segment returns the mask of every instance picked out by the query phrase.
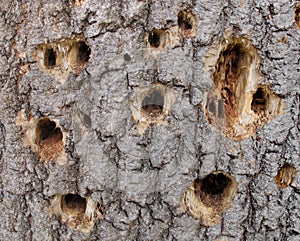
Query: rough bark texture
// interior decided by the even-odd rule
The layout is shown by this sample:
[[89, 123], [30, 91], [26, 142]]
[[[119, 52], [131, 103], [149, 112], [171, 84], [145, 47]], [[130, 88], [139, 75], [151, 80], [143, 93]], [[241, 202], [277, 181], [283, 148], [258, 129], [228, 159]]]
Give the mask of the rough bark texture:
[[[0, 0], [0, 39], [1, 86], [0, 105], [0, 172], [0, 240], [275, 240], [300, 240], [300, 211], [299, 110], [300, 101], [299, 88], [299, 49], [300, 31], [295, 21], [295, 9], [297, 2], [284, 0], [274, 1], [261, 0], [203, 1], [140, 1], [136, 0], [108, 1], [93, 0], [79, 1], [8, 1]], [[280, 114], [258, 129], [254, 135], [240, 141], [231, 140], [208, 124], [203, 107], [208, 93], [214, 85], [212, 71], [204, 71], [203, 59], [210, 48], [221, 43], [228, 32], [238, 38], [244, 35], [258, 51], [261, 61], [259, 69], [263, 77], [262, 83], [267, 85], [285, 104], [284, 113]], [[180, 205], [182, 196], [195, 179], [204, 177], [214, 171], [225, 171], [234, 177], [238, 185], [238, 190], [229, 209], [223, 213], [220, 223], [209, 227], [203, 226], [188, 212], [181, 212]], [[25, 144], [26, 128], [17, 121], [21, 112], [30, 124], [44, 116], [57, 121], [64, 135], [65, 162], [43, 161], [33, 148]], [[77, 39], [84, 41], [90, 49], [88, 63], [62, 73], [55, 72], [55, 68], [43, 71], [39, 65], [36, 50], [42, 45]], [[90, 232], [75, 230], [50, 208], [54, 195], [64, 195], [69, 193], [76, 193], [99, 204], [100, 215]], [[132, 116], [132, 101], [146, 88], [157, 82], [170, 93], [169, 109], [161, 123], [150, 123], [142, 135], [138, 132], [136, 120]], [[184, 32], [176, 42], [163, 47], [154, 57], [150, 52], [145, 37], [153, 28], [164, 30], [177, 27], [179, 11], [191, 11], [197, 22], [196, 33]], [[278, 171], [287, 162], [299, 172], [289, 187], [279, 189], [274, 179]], [[47, 64], [52, 67], [54, 54], [49, 50]]]

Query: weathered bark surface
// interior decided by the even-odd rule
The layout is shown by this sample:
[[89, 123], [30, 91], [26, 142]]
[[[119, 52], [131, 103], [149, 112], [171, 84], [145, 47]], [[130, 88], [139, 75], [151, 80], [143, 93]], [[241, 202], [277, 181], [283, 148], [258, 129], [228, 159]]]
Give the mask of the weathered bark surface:
[[[140, 1], [136, 0], [110, 1], [87, 0], [79, 7], [79, 1], [1, 1], [0, 6], [0, 68], [1, 73], [0, 118], [0, 211], [0, 240], [217, 240], [300, 240], [300, 208], [299, 107], [300, 103], [299, 86], [299, 49], [300, 31], [295, 22], [295, 10], [296, 2], [283, 0], [277, 1], [260, 0], [238, 1]], [[212, 73], [203, 69], [203, 58], [211, 47], [221, 42], [229, 29], [235, 37], [246, 36], [257, 50], [261, 60], [260, 71], [264, 77], [263, 82], [285, 102], [284, 114], [279, 115], [257, 130], [253, 136], [240, 141], [232, 141], [208, 125], [203, 108], [208, 91], [213, 87]], [[235, 178], [239, 187], [230, 208], [223, 214], [221, 223], [208, 227], [203, 226], [187, 212], [180, 213], [180, 198], [197, 177], [201, 178], [216, 170], [226, 171]], [[55, 161], [43, 161], [23, 142], [25, 134], [24, 127], [16, 124], [17, 116], [23, 111], [28, 121], [46, 116], [57, 121], [66, 136], [64, 149], [67, 154], [67, 162], [62, 165]], [[91, 49], [89, 63], [79, 70], [60, 75], [40, 70], [34, 53], [40, 44], [72, 39], [77, 37], [83, 38]], [[105, 206], [104, 218], [96, 221], [94, 228], [88, 233], [76, 231], [63, 222], [49, 210], [54, 195], [77, 193], [83, 197], [89, 197]], [[158, 82], [175, 93], [169, 113], [161, 125], [151, 124], [141, 136], [138, 132], [137, 125], [132, 116], [132, 100], [142, 89]], [[182, 10], [191, 10], [198, 21], [196, 37], [182, 38], [173, 47], [167, 46], [155, 57], [150, 55], [143, 37], [153, 29], [170, 29], [177, 25], [177, 15]], [[298, 173], [290, 187], [279, 189], [274, 178], [285, 162], [297, 168]]]

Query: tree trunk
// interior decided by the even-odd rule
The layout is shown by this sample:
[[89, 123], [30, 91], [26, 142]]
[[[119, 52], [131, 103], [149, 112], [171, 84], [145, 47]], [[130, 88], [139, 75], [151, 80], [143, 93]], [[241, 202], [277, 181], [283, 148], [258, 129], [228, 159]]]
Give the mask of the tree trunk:
[[300, 240], [300, 221], [299, 88], [299, 75], [300, 3], [285, 0], [273, 1], [170, 1], [143, 1], [139, 0], [109, 1], [77, 0], [53, 1], [1, 1], [0, 31], [1, 35], [0, 168], [0, 240], [246, 240]]

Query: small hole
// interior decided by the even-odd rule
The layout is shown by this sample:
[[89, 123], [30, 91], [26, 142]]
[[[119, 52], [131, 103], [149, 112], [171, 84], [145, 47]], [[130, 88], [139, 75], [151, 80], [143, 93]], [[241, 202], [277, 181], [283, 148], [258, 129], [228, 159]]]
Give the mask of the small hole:
[[216, 224], [220, 222], [221, 217], [222, 213], [230, 207], [234, 197], [237, 191], [237, 183], [234, 177], [227, 173], [220, 171], [209, 173], [204, 179], [198, 179], [194, 180], [193, 185], [186, 190], [183, 201], [185, 206], [189, 211], [191, 215], [199, 220], [201, 224], [207, 226], [211, 226]]
[[148, 116], [153, 117], [157, 117], [161, 115], [163, 111], [164, 103], [164, 98], [161, 93], [161, 92], [157, 90], [155, 91], [145, 97], [142, 102], [142, 106], [141, 104], [142, 109]]
[[185, 12], [181, 11], [178, 14], [178, 25], [182, 31], [188, 30], [192, 30], [193, 26], [193, 22], [192, 22], [191, 18], [189, 18]]
[[183, 36], [187, 38], [194, 37], [196, 34], [196, 30], [197, 20], [195, 16], [192, 12], [188, 11], [180, 11], [178, 14], [177, 21], [177, 25], [178, 23], [179, 30]]
[[211, 173], [203, 179], [201, 187], [201, 192], [202, 192], [209, 195], [221, 195], [224, 191], [224, 190], [228, 185], [231, 181], [227, 176], [222, 173], [215, 174]]
[[151, 47], [158, 48], [160, 46], [161, 40], [161, 35], [160, 31], [153, 29], [155, 30], [153, 30], [149, 33], [148, 40], [149, 43]]
[[56, 122], [52, 121], [47, 117], [45, 117], [40, 120], [37, 124], [36, 131], [36, 142], [40, 149], [39, 153], [41, 158], [45, 160], [49, 160], [56, 159], [60, 154], [63, 148], [63, 140], [62, 142], [63, 135], [61, 129], [58, 127], [56, 127]]
[[266, 96], [263, 89], [259, 87], [253, 96], [251, 104], [251, 109], [256, 113], [260, 112], [265, 111], [267, 103]]
[[279, 170], [275, 179], [276, 183], [277, 184], [279, 188], [284, 188], [290, 186], [294, 179], [297, 173], [296, 168], [288, 164], [284, 164]]
[[56, 52], [52, 49], [54, 48], [49, 48], [51, 49], [46, 49], [45, 54], [44, 61], [44, 65], [49, 68], [54, 67], [56, 64], [56, 57], [57, 59]]
[[87, 203], [86, 199], [76, 194], [66, 194], [68, 195], [63, 195], [61, 201], [61, 208], [64, 213], [70, 215], [77, 215], [85, 212], [87, 204]]
[[78, 50], [77, 61], [79, 64], [83, 64], [89, 61], [91, 52], [91, 50], [87, 44], [85, 42], [81, 41], [79, 42], [78, 43]]

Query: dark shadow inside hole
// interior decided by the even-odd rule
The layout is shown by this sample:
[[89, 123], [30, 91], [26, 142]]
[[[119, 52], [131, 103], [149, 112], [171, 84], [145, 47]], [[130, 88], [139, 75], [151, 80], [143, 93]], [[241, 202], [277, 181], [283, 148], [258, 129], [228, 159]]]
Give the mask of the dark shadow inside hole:
[[191, 19], [186, 16], [186, 15], [187, 14], [182, 11], [181, 10], [178, 14], [178, 26], [183, 30], [191, 30], [193, 27]]
[[160, 45], [160, 37], [161, 37], [159, 32], [154, 30], [152, 30], [152, 33], [151, 31], [148, 37], [148, 41], [152, 47], [158, 48]]
[[209, 195], [221, 195], [224, 191], [226, 187], [230, 184], [231, 180], [225, 175], [221, 173], [215, 174], [212, 173], [208, 175], [202, 180], [201, 191], [202, 192]]
[[143, 99], [141, 107], [142, 107], [142, 110], [146, 112], [149, 116], [153, 117], [157, 117], [162, 114], [164, 105], [164, 98], [160, 91], [156, 90], [157, 91], [154, 91], [148, 95]]
[[83, 64], [89, 61], [91, 52], [91, 50], [87, 44], [85, 42], [81, 41], [79, 42], [78, 43], [78, 50], [77, 61], [79, 64]]
[[61, 207], [63, 212], [68, 213], [72, 212], [73, 213], [80, 213], [85, 212], [87, 204], [87, 203], [86, 199], [76, 194], [69, 194], [62, 196], [61, 203]]
[[[226, 72], [226, 78], [229, 77], [237, 77], [238, 69], [239, 71], [240, 60], [242, 56], [241, 46], [237, 44], [235, 45], [229, 45], [225, 51], [224, 50], [223, 55], [225, 60]], [[234, 76], [231, 76], [232, 75]]]
[[251, 109], [256, 113], [261, 111], [265, 111], [267, 102], [265, 94], [262, 88], [258, 88], [253, 97], [251, 104]]
[[52, 49], [54, 48], [49, 48], [51, 49], [46, 49], [44, 59], [44, 65], [47, 67], [54, 67], [56, 64], [56, 52]]
[[54, 137], [59, 137], [59, 139], [63, 139], [61, 138], [63, 137], [61, 129], [58, 127], [56, 127], [56, 123], [48, 118], [44, 118], [38, 122], [36, 132], [36, 140], [37, 144], [39, 144], [43, 141]]

